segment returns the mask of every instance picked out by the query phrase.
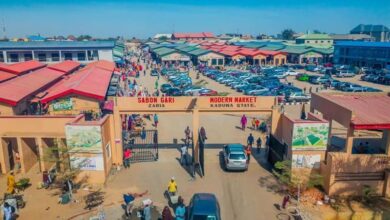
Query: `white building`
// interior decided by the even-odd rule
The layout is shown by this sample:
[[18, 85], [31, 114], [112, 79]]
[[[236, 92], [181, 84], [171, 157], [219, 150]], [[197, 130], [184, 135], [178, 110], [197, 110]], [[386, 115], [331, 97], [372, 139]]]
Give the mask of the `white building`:
[[31, 60], [37, 60], [46, 63], [54, 63], [66, 60], [73, 60], [82, 63], [87, 63], [98, 60], [114, 61], [113, 49], [115, 46], [115, 41], [39, 41], [35, 42], [0, 42], [0, 62], [11, 63], [21, 62]]

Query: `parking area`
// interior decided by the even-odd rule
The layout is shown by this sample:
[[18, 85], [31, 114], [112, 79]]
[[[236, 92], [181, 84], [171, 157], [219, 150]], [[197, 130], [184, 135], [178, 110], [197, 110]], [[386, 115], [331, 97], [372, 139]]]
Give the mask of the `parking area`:
[[[130, 169], [119, 172], [108, 184], [110, 186], [107, 195], [114, 198], [120, 198], [122, 192], [128, 191], [133, 192], [142, 192], [148, 189], [149, 193], [143, 198], [149, 198], [153, 200], [154, 204], [160, 208], [167, 204], [167, 200], [164, 198], [163, 193], [167, 188], [168, 182], [172, 176], [175, 176], [178, 186], [179, 195], [183, 197], [187, 205], [193, 194], [199, 192], [207, 192], [214, 193], [217, 197], [220, 203], [222, 219], [230, 220], [241, 219], [256, 219], [255, 216], [262, 216], [262, 219], [275, 219], [278, 212], [273, 204], [280, 204], [282, 197], [271, 190], [271, 185], [276, 184], [275, 180], [266, 168], [266, 163], [264, 159], [265, 151], [263, 148], [260, 154], [254, 154], [255, 158], [251, 158], [248, 171], [244, 172], [224, 172], [220, 164], [220, 149], [209, 149], [205, 150], [205, 177], [192, 180], [186, 169], [181, 166], [178, 159], [180, 154], [178, 150], [174, 149], [165, 149], [160, 151], [160, 159], [156, 162], [140, 163], [132, 164]], [[124, 212], [119, 212], [118, 216]]]

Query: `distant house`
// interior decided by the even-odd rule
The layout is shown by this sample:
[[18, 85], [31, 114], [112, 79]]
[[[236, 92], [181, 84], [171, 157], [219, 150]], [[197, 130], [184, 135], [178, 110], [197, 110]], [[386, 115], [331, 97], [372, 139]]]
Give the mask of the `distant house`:
[[357, 26], [350, 31], [351, 34], [366, 34], [375, 38], [375, 41], [382, 42], [389, 42], [390, 40], [390, 29], [387, 27], [383, 25], [367, 25], [361, 24]]
[[207, 40], [216, 39], [216, 38], [213, 33], [207, 32], [201, 32], [199, 33], [174, 33], [172, 36], [172, 40]]
[[375, 41], [375, 38], [369, 35], [365, 34], [334, 34], [330, 36], [333, 38], [334, 42], [341, 41]]
[[166, 39], [164, 40], [171, 39], [172, 38], [172, 34], [157, 34], [152, 38], [157, 40], [162, 39]]
[[31, 36], [27, 36], [27, 40], [30, 41], [45, 41], [46, 39], [46, 38], [39, 35], [29, 35]]
[[316, 45], [329, 46], [333, 45], [333, 39], [327, 34], [305, 34], [297, 38], [296, 39], [296, 44], [307, 44]]

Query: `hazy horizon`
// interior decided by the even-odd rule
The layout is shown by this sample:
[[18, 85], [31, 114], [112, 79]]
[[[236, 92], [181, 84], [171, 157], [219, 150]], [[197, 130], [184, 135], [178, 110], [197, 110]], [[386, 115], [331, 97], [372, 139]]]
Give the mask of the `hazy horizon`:
[[97, 38], [121, 36], [127, 38], [135, 37], [140, 38], [147, 38], [159, 33], [186, 32], [212, 32], [216, 34], [229, 33], [239, 33], [256, 35], [261, 34], [276, 35], [286, 28], [290, 28], [297, 32], [303, 32], [317, 30], [329, 33], [346, 33], [359, 24], [377, 24], [390, 25], [390, 1], [382, 0], [373, 1], [355, 0], [348, 0], [340, 1], [334, 0], [322, 1], [296, 0], [298, 1], [282, 0], [269, 1], [261, 0], [244, 0], [240, 1], [220, 0], [207, 1], [207, 0], [190, 1], [170, 0], [163, 1], [151, 0], [146, 2], [139, 0], [108, 0], [104, 1], [92, 0], [87, 0], [77, 3], [61, 0], [57, 1], [43, 0], [34, 1], [20, 0], [18, 1], [0, 1], [0, 37], [3, 37], [3, 20], [6, 28], [6, 36], [10, 38], [39, 34], [46, 36], [61, 35], [66, 36], [71, 34], [76, 35], [87, 34]]

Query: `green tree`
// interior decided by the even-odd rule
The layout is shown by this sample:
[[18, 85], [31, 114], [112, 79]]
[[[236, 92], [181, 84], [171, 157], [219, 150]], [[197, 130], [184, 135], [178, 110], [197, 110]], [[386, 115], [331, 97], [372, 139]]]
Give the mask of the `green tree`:
[[166, 36], [162, 36], [158, 38], [158, 40], [163, 41], [169, 40], [168, 39], [168, 37]]
[[88, 40], [88, 41], [93, 39], [92, 38], [90, 35], [81, 35], [77, 37], [78, 42], [79, 41]]
[[281, 33], [282, 39], [287, 40], [293, 40], [293, 35], [296, 33], [291, 29], [284, 29]]

